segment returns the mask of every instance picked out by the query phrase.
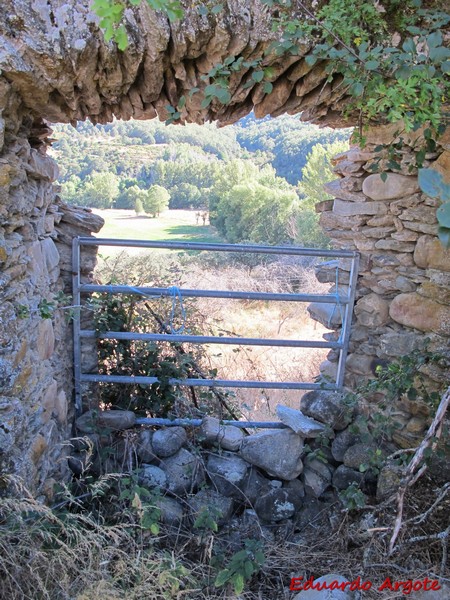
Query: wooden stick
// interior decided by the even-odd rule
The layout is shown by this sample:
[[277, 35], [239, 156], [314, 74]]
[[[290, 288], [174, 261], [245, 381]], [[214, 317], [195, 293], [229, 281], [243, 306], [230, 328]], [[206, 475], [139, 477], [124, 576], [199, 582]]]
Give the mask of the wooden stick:
[[424, 462], [425, 451], [429, 448], [435, 449], [442, 432], [442, 423], [450, 403], [450, 385], [442, 397], [434, 418], [424, 438], [418, 447], [414, 455], [405, 472], [405, 475], [397, 493], [397, 514], [391, 539], [389, 545], [389, 556], [393, 553], [395, 543], [401, 529], [402, 525], [403, 507], [405, 494], [408, 488], [412, 486], [423, 474], [426, 470], [427, 466]]

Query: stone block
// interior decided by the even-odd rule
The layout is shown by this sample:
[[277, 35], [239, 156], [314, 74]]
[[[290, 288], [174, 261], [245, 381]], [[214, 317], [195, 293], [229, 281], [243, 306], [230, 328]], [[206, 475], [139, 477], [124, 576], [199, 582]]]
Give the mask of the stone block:
[[155, 431], [152, 438], [153, 451], [157, 454], [156, 455], [162, 458], [168, 457], [173, 455], [180, 450], [183, 445], [187, 442], [187, 437], [185, 429], [182, 427], [171, 427]]
[[342, 392], [338, 392], [322, 390], [313, 390], [305, 394], [301, 399], [300, 408], [303, 413], [337, 430], [341, 430], [348, 426], [351, 421], [352, 413], [344, 403], [345, 394]]
[[314, 438], [322, 434], [325, 430], [324, 425], [313, 419], [302, 414], [301, 411], [286, 406], [278, 405], [276, 409], [277, 415], [281, 422], [285, 424], [296, 433], [305, 438]]
[[188, 503], [191, 510], [192, 517], [194, 520], [203, 515], [208, 515], [220, 526], [225, 524], [231, 517], [233, 513], [234, 505], [233, 499], [225, 496], [214, 490], [208, 489], [202, 489], [189, 499]]
[[360, 192], [356, 191], [351, 191], [346, 188], [343, 179], [338, 179], [327, 183], [323, 186], [325, 191], [329, 194], [335, 198], [345, 201], [362, 203], [366, 201], [365, 195]]
[[255, 505], [255, 510], [259, 518], [267, 522], [277, 522], [292, 517], [297, 509], [301, 507], [302, 501], [292, 491], [286, 488], [271, 489], [257, 499]]
[[54, 241], [50, 238], [46, 238], [40, 242], [42, 255], [44, 262], [49, 273], [58, 266], [60, 258], [59, 253], [55, 245]]
[[404, 227], [413, 231], [421, 233], [430, 235], [436, 237], [438, 232], [438, 228], [437, 224], [435, 225], [418, 222], [410, 221], [403, 221]]
[[85, 433], [94, 433], [99, 429], [105, 429], [113, 431], [118, 431], [130, 428], [135, 425], [136, 417], [135, 413], [131, 411], [113, 410], [104, 411], [98, 410], [90, 410], [79, 417], [76, 421], [76, 426], [79, 431]]
[[206, 468], [208, 475], [216, 489], [223, 495], [241, 499], [243, 496], [242, 492], [250, 464], [235, 454], [230, 452], [224, 452], [220, 455], [211, 454], [208, 459]]
[[288, 429], [282, 430], [266, 430], [247, 437], [243, 442], [240, 452], [243, 459], [252, 464], [266, 471], [270, 475], [285, 480], [292, 480], [299, 476], [303, 469], [301, 458], [303, 451], [303, 439], [292, 431]]
[[414, 252], [415, 248], [415, 244], [413, 243], [399, 241], [391, 238], [392, 239], [381, 239], [375, 243], [375, 248], [378, 250], [386, 250], [393, 251], [401, 253]]
[[342, 323], [342, 318], [341, 311], [343, 314], [343, 307], [340, 308], [336, 303], [326, 303], [312, 302], [307, 308], [311, 318], [319, 322], [327, 328], [332, 329], [339, 327]]
[[[429, 281], [429, 282], [423, 282], [417, 290], [417, 293], [425, 297], [430, 298], [441, 304], [450, 305], [450, 287], [439, 286]], [[403, 290], [406, 291], [412, 291], [410, 290]]]
[[337, 198], [333, 205], [333, 213], [340, 216], [369, 215], [385, 215], [388, 211], [388, 207], [383, 202], [346, 202]]
[[389, 319], [389, 303], [379, 295], [374, 293], [370, 293], [357, 301], [354, 311], [359, 323], [364, 326], [371, 328], [378, 327], [386, 324]]
[[414, 252], [414, 260], [416, 265], [424, 269], [433, 269], [441, 271], [450, 272], [450, 249], [445, 249], [442, 245], [438, 238], [428, 235], [423, 235], [418, 240]]
[[204, 471], [200, 458], [183, 448], [174, 455], [161, 460], [161, 468], [165, 471], [167, 478], [167, 488], [173, 495], [179, 495], [195, 491], [205, 479]]
[[437, 223], [436, 212], [434, 208], [429, 206], [421, 205], [404, 210], [399, 216], [399, 220], [410, 221], [418, 221], [422, 223], [433, 224]]
[[56, 398], [55, 408], [55, 412], [57, 420], [60, 425], [64, 425], [67, 421], [68, 409], [68, 403], [67, 396], [64, 390], [60, 390]]
[[50, 383], [47, 387], [43, 396], [41, 405], [43, 410], [41, 417], [42, 422], [47, 423], [53, 416], [56, 407], [57, 399], [57, 384], [56, 380], [52, 379]]
[[316, 458], [312, 458], [308, 456], [304, 461], [304, 469], [301, 478], [304, 485], [306, 494], [319, 498], [331, 484], [332, 478], [332, 474], [330, 466]]
[[157, 499], [155, 503], [156, 507], [160, 510], [160, 520], [167, 525], [178, 526], [182, 522], [184, 515], [184, 511], [183, 507], [180, 502], [172, 498], [168, 497], [162, 497], [164, 498]]
[[420, 191], [417, 177], [406, 176], [394, 173], [388, 173], [385, 180], [382, 179], [380, 174], [369, 175], [363, 182], [363, 193], [370, 198], [377, 201], [382, 200], [389, 200], [399, 198], [413, 194]]
[[149, 463], [154, 461], [157, 457], [153, 449], [152, 441], [153, 435], [153, 431], [146, 429], [140, 432], [139, 435], [137, 445], [137, 454], [140, 460], [145, 463]]
[[450, 336], [450, 306], [445, 306], [431, 299], [421, 296], [414, 292], [413, 293], [401, 294], [395, 297], [390, 306], [390, 315], [393, 320], [407, 327], [410, 327], [425, 332], [434, 332], [440, 335]]
[[355, 470], [359, 470], [359, 467], [364, 464], [369, 466], [376, 450], [378, 449], [376, 445], [368, 443], [358, 443], [348, 448], [344, 455], [343, 461], [344, 465]]
[[226, 426], [221, 424], [219, 419], [207, 415], [202, 421], [200, 433], [206, 442], [219, 444], [220, 447], [226, 450], [236, 451], [240, 448], [242, 441], [245, 436], [241, 429], [233, 426]]
[[40, 360], [46, 360], [50, 358], [54, 352], [55, 340], [53, 325], [51, 319], [42, 319], [39, 323], [38, 327], [37, 338], [37, 347], [38, 355]]
[[29, 161], [25, 168], [30, 176], [39, 179], [45, 179], [50, 181], [54, 181], [58, 178], [59, 172], [56, 162], [49, 156], [40, 154], [36, 149], [31, 149]]
[[167, 484], [167, 476], [164, 470], [154, 465], [143, 464], [139, 472], [139, 480], [140, 484], [146, 487], [151, 488], [158, 487], [165, 488]]
[[335, 488], [339, 490], [343, 490], [347, 489], [350, 485], [355, 484], [360, 486], [364, 478], [364, 474], [355, 469], [352, 469], [344, 465], [340, 465], [333, 474], [332, 483]]
[[404, 356], [412, 351], [421, 347], [423, 342], [423, 336], [410, 332], [395, 332], [383, 334], [379, 340], [381, 353], [384, 355], [396, 357]]

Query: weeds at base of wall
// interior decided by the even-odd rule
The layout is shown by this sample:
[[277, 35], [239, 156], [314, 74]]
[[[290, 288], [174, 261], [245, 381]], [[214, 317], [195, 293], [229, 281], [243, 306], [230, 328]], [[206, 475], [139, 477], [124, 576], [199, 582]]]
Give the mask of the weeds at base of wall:
[[[308, 524], [294, 530], [281, 523], [271, 527], [271, 535], [264, 540], [242, 540], [241, 548], [237, 547], [230, 532], [220, 533], [209, 523], [197, 523], [197, 527], [189, 530], [182, 526], [172, 527], [160, 524], [157, 535], [141, 519], [145, 498], [138, 501], [126, 481], [123, 488], [131, 493], [121, 499], [113, 492], [123, 481], [123, 475], [109, 475], [91, 484], [89, 498], [73, 497], [66, 488], [54, 508], [45, 507], [32, 498], [17, 480], [9, 479], [10, 497], [0, 499], [0, 597], [12, 600], [106, 600], [171, 599], [208, 600], [212, 599], [287, 600], [293, 598], [288, 586], [292, 577], [316, 578], [330, 572], [343, 574], [350, 582], [358, 577], [374, 582], [374, 589], [366, 594], [367, 600], [386, 600], [393, 597], [391, 592], [381, 593], [375, 589], [387, 576], [396, 579], [438, 578], [443, 552], [443, 540], [433, 539], [434, 533], [442, 529], [450, 498], [442, 500], [439, 509], [418, 525], [417, 518], [424, 514], [436, 492], [436, 486], [426, 477], [419, 482], [415, 496], [405, 503], [404, 518], [409, 524], [400, 537], [397, 551], [391, 559], [386, 558], [393, 507], [366, 507], [362, 510], [347, 511], [340, 506], [317, 513]], [[413, 543], [418, 533], [429, 538], [425, 543]], [[441, 574], [444, 584], [450, 575], [447, 566]]]

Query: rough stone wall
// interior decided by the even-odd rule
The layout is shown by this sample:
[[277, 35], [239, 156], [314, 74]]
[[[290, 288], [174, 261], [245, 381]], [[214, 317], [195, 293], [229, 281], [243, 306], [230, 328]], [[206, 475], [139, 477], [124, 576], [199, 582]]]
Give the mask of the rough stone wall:
[[55, 310], [51, 318], [42, 318], [39, 306], [43, 299], [53, 304], [56, 293], [63, 291], [70, 294], [71, 284], [70, 249], [72, 237], [76, 235], [89, 235], [92, 230], [98, 231], [103, 221], [92, 214], [63, 205], [57, 195], [57, 189], [52, 183], [57, 176], [57, 165], [45, 153], [46, 145], [41, 141], [49, 135], [49, 129], [33, 121], [10, 86], [2, 82], [0, 86], [0, 107], [3, 127], [0, 142], [0, 446], [0, 472], [12, 472], [22, 477], [34, 491], [45, 494], [51, 487], [53, 477], [60, 478], [66, 467], [60, 459], [64, 451], [61, 445], [71, 434], [72, 376], [72, 349], [70, 327], [62, 310]]
[[[363, 150], [353, 145], [349, 151], [334, 158], [334, 171], [340, 178], [327, 184], [326, 190], [336, 198], [322, 203], [315, 208], [320, 213], [320, 223], [338, 248], [358, 250], [361, 255], [360, 273], [346, 371], [346, 384], [353, 387], [373, 376], [377, 365], [383, 365], [416, 349], [423, 349], [429, 339], [428, 349], [450, 357], [450, 251], [444, 249], [437, 237], [436, 209], [440, 201], [422, 194], [418, 185], [417, 169], [410, 166], [414, 164], [414, 149], [420, 142], [420, 132], [405, 138], [401, 151], [400, 168], [393, 171], [386, 168], [387, 159], [378, 148], [393, 141], [398, 125], [372, 127], [366, 134], [367, 143]], [[413, 447], [426, 425], [427, 407], [404, 401], [396, 407], [395, 419], [402, 428], [393, 435], [402, 447]], [[435, 152], [427, 155], [425, 164], [438, 170], [450, 179], [450, 137], [448, 129]], [[449, 373], [437, 368], [424, 368], [431, 389], [448, 384]], [[336, 263], [325, 263], [317, 269], [319, 281], [335, 283]], [[332, 376], [337, 372], [336, 352], [331, 352], [327, 361], [321, 365], [322, 373]], [[348, 284], [348, 266], [342, 260], [339, 271], [339, 286]], [[312, 307], [311, 314], [327, 326], [328, 312]], [[385, 180], [370, 169], [374, 161], [388, 175]], [[333, 314], [338, 321], [332, 324], [339, 326], [339, 311]]]
[[[310, 43], [299, 44], [299, 55], [284, 57], [273, 51], [266, 53], [275, 36], [267, 6], [260, 0], [225, 0], [220, 14], [200, 15], [196, 3], [184, 2], [185, 13], [182, 20], [170, 23], [165, 15], [151, 11], [146, 2], [125, 11], [124, 16], [129, 42], [126, 52], [120, 52], [114, 43], [106, 43], [98, 25], [99, 18], [90, 10], [91, 0], [4, 0], [0, 5], [0, 62], [3, 75], [13, 83], [29, 109], [53, 122], [66, 122], [89, 117], [95, 122], [107, 123], [115, 116], [122, 119], [168, 119], [167, 105], [177, 106], [182, 96], [187, 100], [181, 111], [182, 121], [202, 123], [208, 120], [217, 121], [223, 125], [236, 121], [254, 109], [257, 116], [303, 112], [304, 118], [339, 123], [341, 119], [342, 100], [345, 93], [341, 75], [335, 75], [330, 82], [322, 61], [311, 67], [303, 59], [310, 49]], [[272, 67], [270, 78], [274, 89], [269, 95], [264, 92], [264, 84], [252, 78], [253, 67], [247, 66], [233, 72], [229, 79], [230, 101], [226, 106], [214, 99], [208, 107], [202, 107], [203, 91], [210, 82], [208, 75], [212, 68], [230, 56], [241, 57], [247, 62], [262, 61], [256, 69]], [[195, 87], [201, 91], [197, 95], [188, 93]]]

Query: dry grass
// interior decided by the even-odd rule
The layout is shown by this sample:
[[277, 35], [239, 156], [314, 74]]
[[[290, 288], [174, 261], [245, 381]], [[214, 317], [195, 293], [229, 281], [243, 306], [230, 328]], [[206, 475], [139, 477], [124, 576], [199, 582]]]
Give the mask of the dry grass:
[[[120, 512], [111, 520], [112, 507], [117, 498], [106, 496], [102, 504], [94, 501], [87, 504], [77, 501], [53, 510], [36, 502], [18, 482], [9, 480], [11, 496], [0, 499], [0, 597], [9, 600], [154, 600], [176, 599], [199, 600], [238, 600], [231, 589], [213, 587], [217, 569], [211, 566], [210, 557], [225, 552], [220, 569], [236, 548], [230, 549], [233, 534], [226, 530], [217, 534], [195, 535], [188, 527], [162, 528], [159, 536], [152, 536], [138, 527], [124, 505], [117, 503], [115, 509]], [[391, 507], [366, 510], [358, 514], [349, 514], [336, 505], [320, 512], [301, 527], [294, 528], [290, 523], [270, 526], [271, 533], [264, 547], [266, 562], [260, 573], [253, 577], [240, 596], [239, 600], [292, 600], [294, 595], [289, 589], [291, 577], [316, 578], [326, 573], [338, 573], [353, 581], [357, 577], [373, 583], [373, 589], [364, 593], [363, 600], [397, 600], [406, 596], [398, 592], [378, 591], [377, 587], [389, 576], [393, 581], [424, 578], [437, 579], [442, 565], [443, 548], [441, 542], [410, 543], [411, 538], [419, 533], [429, 535], [448, 524], [448, 500], [419, 527], [404, 528], [398, 549], [389, 560], [386, 555], [394, 515]], [[407, 500], [405, 515], [415, 517], [426, 509], [438, 492], [432, 481], [424, 478]], [[449, 582], [450, 573], [448, 563], [443, 569], [441, 583]]]

